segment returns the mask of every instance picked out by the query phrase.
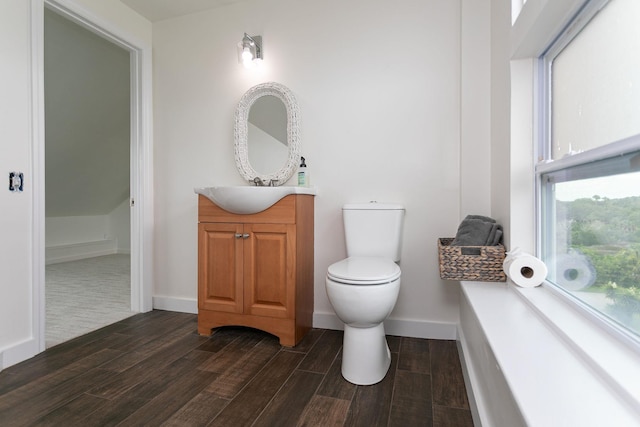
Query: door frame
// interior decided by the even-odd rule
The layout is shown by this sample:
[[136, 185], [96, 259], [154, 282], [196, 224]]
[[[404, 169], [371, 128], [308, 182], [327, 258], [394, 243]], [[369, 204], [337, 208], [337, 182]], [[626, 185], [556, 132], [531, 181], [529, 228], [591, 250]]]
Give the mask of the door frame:
[[45, 154], [44, 79], [44, 8], [49, 8], [130, 52], [131, 84], [130, 153], [130, 185], [131, 263], [131, 311], [146, 312], [152, 310], [153, 239], [152, 100], [152, 78], [151, 45], [126, 32], [111, 21], [91, 13], [71, 0], [31, 0], [31, 33], [32, 107], [32, 166], [33, 176], [32, 257], [31, 261], [33, 282], [32, 319], [33, 337], [37, 342], [38, 353], [45, 350]]

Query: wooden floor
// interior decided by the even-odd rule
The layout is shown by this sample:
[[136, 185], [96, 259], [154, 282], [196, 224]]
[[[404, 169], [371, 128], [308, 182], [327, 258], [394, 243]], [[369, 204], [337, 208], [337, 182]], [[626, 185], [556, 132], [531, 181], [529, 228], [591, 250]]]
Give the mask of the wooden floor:
[[223, 327], [210, 338], [196, 335], [196, 315], [161, 311], [154, 311], [135, 316], [52, 348], [34, 358], [0, 372], [0, 426], [53, 425], [74, 426], [289, 426], [473, 426], [455, 342], [398, 337], [387, 337], [392, 353], [392, 365], [385, 379], [375, 386], [354, 386], [340, 376], [341, 331], [313, 329], [296, 348], [281, 348], [276, 338], [255, 330]]

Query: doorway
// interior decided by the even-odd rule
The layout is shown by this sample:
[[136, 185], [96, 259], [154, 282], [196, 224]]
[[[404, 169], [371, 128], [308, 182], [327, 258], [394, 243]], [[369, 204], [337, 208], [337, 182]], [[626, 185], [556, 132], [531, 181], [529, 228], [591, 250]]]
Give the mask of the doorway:
[[46, 248], [45, 291], [46, 321], [45, 325], [46, 347], [52, 346], [133, 315], [131, 308], [130, 241], [130, 103], [130, 52], [50, 9], [44, 10], [45, 172], [45, 244]]
[[[99, 235], [97, 246], [90, 247], [90, 251], [100, 251], [106, 241], [130, 242], [129, 262], [130, 270], [130, 282], [129, 309], [134, 312], [146, 312], [152, 309], [151, 281], [152, 271], [152, 237], [153, 225], [151, 124], [151, 41], [124, 30], [112, 21], [65, 0], [32, 0], [33, 129], [33, 256], [32, 260], [33, 272], [33, 334], [36, 353], [46, 349], [45, 332], [45, 283], [46, 253], [57, 251], [47, 247], [45, 235], [47, 219], [45, 209], [45, 176], [45, 125], [44, 20], [45, 10], [52, 11], [76, 24], [81, 28], [101, 37], [123, 49], [129, 60], [130, 91], [129, 96], [129, 112], [130, 124], [128, 144], [129, 155], [128, 195], [120, 208], [129, 214], [130, 236], [124, 239], [108, 232], [99, 234], [100, 227], [93, 227], [94, 235]], [[71, 186], [81, 178], [72, 173], [64, 183]], [[79, 219], [76, 225], [84, 224], [84, 231], [91, 230], [92, 221], [84, 223]], [[73, 156], [81, 156], [82, 149], [67, 151]], [[72, 215], [66, 218], [93, 217], [85, 211], [83, 215]], [[91, 189], [98, 193], [104, 189], [97, 184]], [[111, 183], [102, 179], [102, 186], [107, 186]], [[100, 132], [109, 131], [103, 128]]]

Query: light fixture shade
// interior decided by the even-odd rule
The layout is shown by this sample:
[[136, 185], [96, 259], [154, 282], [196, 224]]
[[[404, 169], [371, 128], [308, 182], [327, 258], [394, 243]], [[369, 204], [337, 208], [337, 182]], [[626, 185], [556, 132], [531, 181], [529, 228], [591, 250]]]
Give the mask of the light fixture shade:
[[263, 59], [262, 40], [262, 36], [250, 36], [245, 32], [242, 41], [238, 43], [238, 59], [245, 67], [250, 68]]

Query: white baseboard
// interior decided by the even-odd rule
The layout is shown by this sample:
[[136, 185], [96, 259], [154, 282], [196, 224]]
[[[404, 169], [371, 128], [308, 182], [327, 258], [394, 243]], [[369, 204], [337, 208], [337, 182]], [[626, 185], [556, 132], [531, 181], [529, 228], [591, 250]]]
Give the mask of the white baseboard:
[[317, 311], [313, 313], [313, 327], [321, 329], [342, 330], [344, 329], [344, 324], [334, 313], [322, 312], [317, 312]]
[[181, 312], [186, 313], [197, 314], [198, 310], [197, 299], [187, 298], [181, 298], [162, 296], [153, 296], [153, 308], [156, 309], [170, 311]]
[[[387, 319], [385, 322], [385, 332], [390, 335], [431, 339], [456, 340], [457, 336], [457, 325], [454, 323], [443, 323], [413, 320], [393, 319]], [[153, 308], [155, 309], [188, 313], [197, 314], [198, 310], [197, 305], [197, 299], [185, 298], [180, 298], [157, 295], [153, 297]], [[314, 312], [313, 319], [313, 327], [324, 329], [343, 330], [343, 324], [334, 313], [330, 313]]]
[[26, 340], [2, 349], [0, 352], [0, 371], [11, 366], [31, 358], [39, 353], [37, 340], [30, 338]]
[[[456, 340], [457, 335], [457, 325], [454, 323], [448, 323], [432, 322], [419, 320], [397, 319], [390, 318], [384, 321], [385, 334], [398, 336], [431, 339]], [[335, 313], [325, 312], [314, 312], [313, 319], [313, 324], [314, 328], [342, 330], [344, 323], [338, 319]]]
[[116, 241], [111, 239], [96, 241], [45, 247], [46, 265], [77, 260], [118, 253], [116, 246]]

